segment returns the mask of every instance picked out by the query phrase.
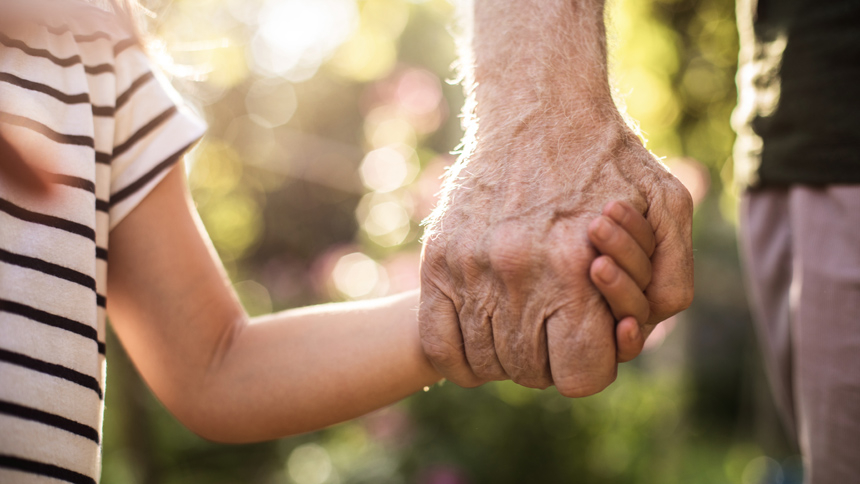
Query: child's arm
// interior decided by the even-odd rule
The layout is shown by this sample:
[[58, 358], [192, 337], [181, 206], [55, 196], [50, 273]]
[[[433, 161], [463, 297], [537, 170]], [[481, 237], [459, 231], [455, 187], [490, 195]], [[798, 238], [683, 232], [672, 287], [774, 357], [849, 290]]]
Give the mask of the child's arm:
[[188, 196], [181, 165], [171, 172], [112, 232], [110, 240], [108, 309], [112, 324], [137, 368], [161, 401], [189, 428], [208, 439], [230, 442], [258, 441], [314, 430], [355, 417], [398, 400], [440, 379], [421, 351], [417, 326], [418, 292], [372, 301], [327, 305], [283, 312], [250, 321], [236, 298], [213, 249], [197, 219]]
[[[12, 181], [13, 185], [21, 188], [32, 195], [43, 196], [49, 196], [52, 190], [52, 185], [46, 172], [32, 165], [34, 154], [25, 157], [22, 153], [21, 146], [17, 146], [12, 142], [16, 137], [5, 131], [2, 113], [0, 115], [0, 177], [4, 177]], [[40, 158], [44, 154], [36, 152], [35, 157]], [[45, 144], [39, 144], [35, 151]], [[32, 145], [26, 148], [34, 149]]]
[[645, 326], [649, 323], [650, 307], [644, 292], [651, 280], [651, 266], [650, 259], [655, 247], [655, 240], [652, 228], [645, 218], [629, 205], [623, 202], [611, 202], [604, 207], [603, 214], [589, 224], [589, 238], [601, 254], [592, 264], [590, 272], [591, 279], [605, 298], [618, 322], [616, 327], [617, 357], [620, 362], [632, 360], [641, 352], [648, 331]]

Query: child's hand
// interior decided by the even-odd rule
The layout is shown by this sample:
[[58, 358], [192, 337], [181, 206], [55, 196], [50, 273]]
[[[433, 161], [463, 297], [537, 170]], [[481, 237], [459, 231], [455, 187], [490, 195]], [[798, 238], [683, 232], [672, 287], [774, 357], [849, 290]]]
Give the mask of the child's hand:
[[639, 326], [647, 323], [650, 312], [649, 303], [643, 292], [650, 282], [652, 274], [650, 258], [655, 248], [655, 240], [652, 228], [642, 215], [625, 202], [613, 201], [605, 206], [602, 215], [593, 220], [588, 229], [589, 238], [601, 255], [594, 260], [590, 269], [590, 278], [607, 301], [614, 316], [619, 321], [616, 327], [617, 359], [620, 363], [631, 360], [641, 352], [645, 338]]

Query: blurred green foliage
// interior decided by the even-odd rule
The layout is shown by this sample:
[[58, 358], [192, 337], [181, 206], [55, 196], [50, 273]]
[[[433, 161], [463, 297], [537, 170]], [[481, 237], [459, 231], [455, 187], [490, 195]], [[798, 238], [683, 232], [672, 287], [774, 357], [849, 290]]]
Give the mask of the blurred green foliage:
[[[579, 400], [564, 399], [553, 390], [535, 391], [504, 382], [469, 391], [444, 383], [367, 417], [308, 435], [257, 445], [227, 446], [208, 443], [190, 433], [165, 412], [137, 376], [115, 339], [109, 340], [109, 387], [105, 425], [103, 483], [283, 483], [306, 484], [367, 483], [738, 483], [798, 482], [798, 465], [778, 428], [754, 348], [734, 243], [730, 153], [734, 136], [728, 124], [736, 97], [733, 79], [738, 51], [732, 0], [619, 0], [609, 6], [612, 75], [619, 102], [638, 123], [650, 149], [672, 167], [699, 201], [695, 223], [697, 300], [691, 309], [662, 327], [675, 330], [654, 338], [658, 347], [620, 368], [618, 382], [599, 395]], [[198, 210], [249, 313], [256, 314], [320, 302], [382, 295], [416, 287], [421, 219], [429, 213], [444, 169], [461, 135], [458, 116], [463, 97], [453, 78], [452, 5], [444, 0], [179, 0], [148, 4], [155, 13], [153, 54], [210, 124], [209, 134], [188, 160], [189, 181]]]

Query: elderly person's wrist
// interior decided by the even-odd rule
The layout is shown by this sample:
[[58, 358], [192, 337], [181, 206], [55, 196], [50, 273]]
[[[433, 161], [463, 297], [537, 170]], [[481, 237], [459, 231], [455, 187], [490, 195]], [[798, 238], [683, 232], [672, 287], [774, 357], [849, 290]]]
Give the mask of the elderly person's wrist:
[[[608, 80], [602, 0], [522, 0], [514, 7], [504, 0], [476, 0], [474, 8], [474, 32], [467, 45], [462, 71], [468, 93], [475, 102], [477, 119], [489, 128], [540, 115], [556, 115], [572, 119], [583, 115], [601, 122], [616, 122], [621, 119], [614, 106]], [[514, 16], [509, 10], [518, 10]]]

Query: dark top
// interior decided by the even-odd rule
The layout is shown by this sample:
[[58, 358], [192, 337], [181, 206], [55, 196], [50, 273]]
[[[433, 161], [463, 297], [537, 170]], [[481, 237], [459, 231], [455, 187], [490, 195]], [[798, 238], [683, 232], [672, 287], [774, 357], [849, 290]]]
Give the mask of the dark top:
[[[860, 0], [758, 0], [758, 4], [748, 5], [747, 14], [753, 14], [754, 47], [742, 46], [740, 80], [741, 98], [735, 122], [741, 124], [735, 156], [741, 168], [757, 171], [748, 175], [748, 183], [765, 185], [860, 183], [860, 48]], [[744, 19], [739, 8], [739, 26], [743, 29]], [[753, 36], [741, 33], [742, 41], [749, 41]]]

